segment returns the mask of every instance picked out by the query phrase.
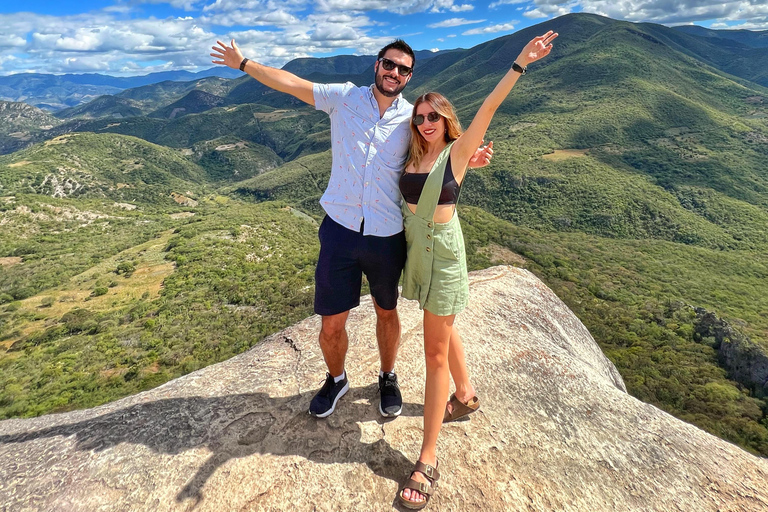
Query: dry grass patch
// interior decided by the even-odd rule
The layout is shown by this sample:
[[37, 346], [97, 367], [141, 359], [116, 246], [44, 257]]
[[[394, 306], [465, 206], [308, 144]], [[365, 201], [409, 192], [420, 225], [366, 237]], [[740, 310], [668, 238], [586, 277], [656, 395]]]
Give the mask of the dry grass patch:
[[1, 258], [0, 259], [0, 266], [7, 267], [22, 263], [22, 258], [20, 257], [3, 257]]
[[563, 149], [561, 150], [555, 150], [554, 153], [543, 155], [544, 160], [557, 161], [567, 160], [566, 159], [586, 156], [588, 149]]
[[[77, 308], [81, 308], [96, 312], [108, 310], [132, 300], [142, 299], [147, 293], [147, 299], [151, 300], [159, 296], [164, 281], [175, 269], [174, 263], [164, 260], [164, 250], [174, 233], [170, 230], [165, 232], [159, 237], [126, 250], [107, 260], [70, 279], [69, 283], [56, 289], [51, 289], [21, 301], [22, 308], [45, 316], [35, 321], [29, 321], [22, 324], [10, 326], [11, 330], [19, 330], [20, 336], [5, 340], [2, 344], [6, 349], [15, 342], [58, 321], [66, 313]], [[112, 273], [121, 261], [136, 261], [136, 268], [130, 277]], [[109, 287], [106, 294], [99, 296], [93, 296], [93, 290], [97, 280], [106, 278], [115, 282], [116, 286]]]
[[31, 161], [21, 160], [23, 161], [16, 162], [8, 165], [8, 167], [14, 168], [16, 167], [20, 167], [32, 163]]
[[308, 115], [312, 112], [302, 112], [291, 110], [283, 110], [276, 110], [272, 112], [264, 113], [254, 113], [253, 117], [261, 121], [270, 122], [280, 121], [278, 120], [289, 118], [306, 115]]

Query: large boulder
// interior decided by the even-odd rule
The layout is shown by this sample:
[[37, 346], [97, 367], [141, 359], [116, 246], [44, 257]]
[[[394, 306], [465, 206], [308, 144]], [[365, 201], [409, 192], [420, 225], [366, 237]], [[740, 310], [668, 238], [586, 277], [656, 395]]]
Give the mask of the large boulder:
[[[405, 402], [402, 417], [385, 422], [376, 411], [378, 362], [374, 311], [369, 297], [349, 317], [350, 350], [346, 361], [352, 388], [331, 417], [321, 421], [307, 415], [308, 403], [325, 376], [325, 367], [316, 340], [320, 322], [314, 316], [267, 339], [248, 352], [137, 395], [93, 409], [0, 423], [0, 502], [2, 510], [101, 511], [228, 511], [253, 510], [330, 511], [391, 510], [399, 483], [405, 478], [420, 449], [424, 377], [421, 314], [415, 303], [401, 300], [402, 344], [397, 365]], [[768, 463], [628, 395], [619, 374], [572, 312], [530, 272], [506, 266], [471, 273], [471, 303], [457, 320], [463, 336], [470, 368], [483, 408], [469, 419], [444, 426], [438, 444], [442, 479], [430, 509], [444, 511], [768, 511]]]

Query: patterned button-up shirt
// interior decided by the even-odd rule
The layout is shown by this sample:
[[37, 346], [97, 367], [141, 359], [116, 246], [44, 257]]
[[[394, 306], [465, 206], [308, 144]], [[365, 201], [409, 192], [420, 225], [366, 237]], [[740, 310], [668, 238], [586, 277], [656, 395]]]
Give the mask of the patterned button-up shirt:
[[316, 109], [325, 111], [330, 115], [332, 144], [332, 170], [328, 186], [320, 201], [325, 212], [337, 223], [358, 232], [364, 219], [364, 235], [389, 236], [402, 232], [403, 226], [400, 204], [399, 180], [406, 159], [410, 137], [409, 124], [413, 106], [400, 95], [380, 118], [378, 105], [373, 93], [373, 87], [358, 87], [349, 82], [343, 84], [313, 84], [313, 90]]

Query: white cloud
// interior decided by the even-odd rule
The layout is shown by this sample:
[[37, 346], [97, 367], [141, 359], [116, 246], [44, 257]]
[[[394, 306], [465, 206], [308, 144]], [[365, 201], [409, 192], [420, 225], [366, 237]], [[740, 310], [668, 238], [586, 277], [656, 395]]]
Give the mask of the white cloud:
[[477, 35], [494, 33], [501, 32], [513, 31], [514, 27], [513, 23], [507, 23], [503, 24], [500, 24], [489, 26], [482, 28], [478, 28], [469, 30], [462, 33], [462, 35]]
[[428, 28], [453, 27], [463, 25], [481, 23], [486, 21], [485, 19], [475, 20], [469, 20], [462, 18], [451, 18], [443, 21], [427, 25]]
[[489, 9], [494, 9], [500, 7], [498, 6], [507, 5], [512, 5], [517, 4], [526, 3], [529, 1], [527, 0], [498, 0], [489, 4]]
[[451, 6], [449, 10], [452, 12], [463, 12], [470, 11], [474, 9], [474, 6], [470, 4], [464, 4], [460, 5], [455, 5]]

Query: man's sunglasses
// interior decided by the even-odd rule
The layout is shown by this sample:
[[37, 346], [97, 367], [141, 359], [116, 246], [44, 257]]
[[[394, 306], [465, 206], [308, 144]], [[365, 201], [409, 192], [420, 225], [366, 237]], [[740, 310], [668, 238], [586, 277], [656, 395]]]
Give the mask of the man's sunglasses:
[[[442, 117], [436, 112], [432, 111], [426, 115], [426, 119], [432, 123], [436, 123]], [[419, 126], [423, 123], [425, 119], [424, 115], [419, 114], [413, 117], [412, 121], [415, 126]]]
[[386, 71], [391, 71], [397, 67], [399, 75], [403, 76], [407, 76], [411, 74], [413, 70], [413, 68], [403, 65], [398, 64], [386, 58], [383, 57], [378, 59], [382, 66]]

